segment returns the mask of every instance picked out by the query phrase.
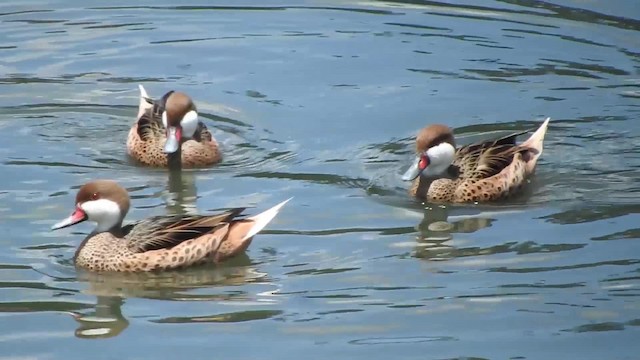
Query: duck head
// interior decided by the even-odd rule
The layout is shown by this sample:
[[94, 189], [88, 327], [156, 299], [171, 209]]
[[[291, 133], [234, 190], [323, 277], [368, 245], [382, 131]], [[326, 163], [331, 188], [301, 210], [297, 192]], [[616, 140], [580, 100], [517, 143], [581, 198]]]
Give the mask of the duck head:
[[430, 177], [440, 177], [444, 176], [452, 163], [455, 155], [455, 143], [453, 133], [449, 127], [439, 124], [433, 124], [422, 129], [418, 134], [416, 138], [416, 157], [412, 164], [401, 178], [406, 181], [411, 181], [415, 179], [419, 176]]
[[71, 215], [63, 220], [53, 225], [51, 229], [55, 230], [67, 227], [89, 220], [97, 223], [96, 232], [102, 232], [120, 228], [123, 220], [129, 209], [130, 203], [129, 196], [126, 190], [119, 185], [115, 181], [107, 180], [97, 180], [83, 185], [79, 190], [76, 196], [75, 204], [75, 209]]
[[171, 91], [164, 96], [164, 110], [162, 114], [162, 121], [166, 131], [166, 140], [164, 148], [164, 153], [171, 154], [179, 150], [183, 140], [187, 140], [193, 137], [198, 125], [198, 116], [196, 108], [191, 98], [186, 94], [181, 92]]

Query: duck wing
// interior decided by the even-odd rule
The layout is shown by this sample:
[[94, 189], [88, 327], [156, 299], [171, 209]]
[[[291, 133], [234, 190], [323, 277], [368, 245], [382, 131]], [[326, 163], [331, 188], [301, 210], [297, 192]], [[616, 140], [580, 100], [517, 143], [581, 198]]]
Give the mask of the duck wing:
[[490, 177], [499, 173], [513, 161], [514, 154], [521, 152], [529, 152], [530, 148], [516, 145], [516, 137], [526, 133], [529, 131], [524, 131], [513, 133], [500, 138], [467, 145], [457, 149], [453, 165], [459, 169], [459, 178], [485, 178]]
[[144, 112], [139, 118], [137, 124], [137, 131], [140, 138], [144, 141], [163, 135], [165, 130], [162, 121], [162, 114], [165, 109], [167, 98], [175, 91], [168, 91], [160, 100], [155, 100], [149, 97], [143, 97], [144, 101], [145, 101], [152, 106]]
[[186, 215], [158, 216], [149, 218], [127, 226], [122, 230], [127, 234], [123, 237], [128, 241], [128, 245], [131, 251], [137, 253], [160, 249], [171, 248], [185, 241], [213, 232], [226, 225], [239, 216], [246, 209], [242, 208], [236, 208], [220, 214], [210, 216], [198, 215]]
[[198, 142], [211, 142], [213, 138], [212, 134], [211, 133], [206, 126], [203, 121], [199, 121], [195, 132], [192, 138]]

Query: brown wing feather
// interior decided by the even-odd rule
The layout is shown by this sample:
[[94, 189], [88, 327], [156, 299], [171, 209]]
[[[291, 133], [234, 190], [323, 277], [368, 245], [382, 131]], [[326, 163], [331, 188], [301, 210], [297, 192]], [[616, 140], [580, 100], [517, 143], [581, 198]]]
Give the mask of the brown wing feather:
[[125, 236], [129, 243], [130, 250], [134, 252], [142, 252], [173, 247], [185, 241], [213, 232], [241, 214], [245, 208], [237, 208], [220, 214], [211, 216], [183, 216], [179, 215], [171, 216], [159, 216], [146, 219], [125, 228], [128, 232]]
[[519, 147], [511, 145], [503, 145], [490, 148], [479, 156], [476, 167], [470, 176], [477, 178], [488, 178], [501, 172], [505, 168], [510, 165], [514, 158], [514, 154], [521, 150]]
[[516, 140], [517, 136], [527, 133], [527, 131], [515, 133], [496, 139], [472, 144], [460, 147], [457, 151], [453, 165], [459, 168], [459, 178], [464, 179], [474, 178], [477, 179], [490, 177], [497, 174], [510, 164], [513, 160], [513, 155], [518, 152], [524, 151], [528, 151], [528, 148], [523, 148], [516, 145]]
[[163, 107], [162, 103], [155, 101], [151, 99], [145, 98], [146, 101], [153, 105], [153, 107], [149, 109], [138, 119], [137, 126], [138, 135], [144, 142], [157, 137], [160, 134], [164, 134], [164, 127], [162, 123], [162, 117]]
[[213, 136], [212, 135], [206, 126], [202, 121], [199, 121], [198, 126], [195, 133], [194, 134], [193, 139], [197, 141], [198, 142], [208, 142], [212, 141]]

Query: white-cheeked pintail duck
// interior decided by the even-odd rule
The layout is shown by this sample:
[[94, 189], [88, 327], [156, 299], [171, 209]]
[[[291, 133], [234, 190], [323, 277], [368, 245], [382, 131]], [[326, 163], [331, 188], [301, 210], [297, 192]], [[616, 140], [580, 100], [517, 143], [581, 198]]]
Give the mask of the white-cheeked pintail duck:
[[156, 167], [191, 168], [212, 165], [220, 162], [222, 158], [218, 143], [202, 121], [199, 121], [196, 107], [192, 99], [186, 93], [175, 91], [169, 91], [158, 101], [151, 99], [142, 85], [139, 85], [140, 94], [139, 109], [135, 124], [131, 127], [127, 140], [127, 150], [129, 155], [144, 165]]
[[498, 139], [471, 144], [456, 149], [453, 132], [449, 127], [439, 124], [428, 125], [419, 132], [416, 139], [416, 149], [417, 157], [402, 178], [413, 183], [409, 191], [412, 196], [433, 202], [452, 202], [456, 203], [493, 201], [506, 198], [519, 192], [529, 176], [535, 171], [536, 163], [543, 150], [543, 143], [550, 118], [547, 118], [543, 123], [527, 140], [520, 144], [516, 144], [516, 137], [527, 132], [514, 133]]
[[75, 253], [74, 259], [76, 266], [92, 271], [132, 272], [174, 269], [209, 262], [218, 263], [241, 253], [247, 249], [255, 235], [265, 227], [278, 213], [287, 200], [259, 214], [249, 217], [240, 217], [245, 208], [238, 208], [214, 215], [189, 215], [155, 216], [123, 227], [122, 222], [129, 209], [130, 199], [126, 190], [114, 181], [108, 180], [97, 180], [83, 185], [77, 193], [74, 212], [67, 218], [52, 226], [52, 230], [64, 228], [89, 220], [97, 223], [95, 230], [85, 238]]

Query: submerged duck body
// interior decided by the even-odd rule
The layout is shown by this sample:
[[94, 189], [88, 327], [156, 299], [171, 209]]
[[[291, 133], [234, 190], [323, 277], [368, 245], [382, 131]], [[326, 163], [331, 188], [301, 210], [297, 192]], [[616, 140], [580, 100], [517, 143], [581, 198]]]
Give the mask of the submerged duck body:
[[129, 194], [113, 180], [98, 180], [83, 185], [78, 192], [76, 198], [76, 208], [72, 215], [52, 226], [53, 230], [64, 228], [89, 220], [97, 223], [96, 229], [86, 237], [77, 250], [74, 257], [76, 266], [92, 271], [132, 272], [175, 269], [207, 262], [218, 263], [239, 254], [247, 249], [255, 235], [265, 227], [278, 213], [287, 200], [257, 215], [249, 217], [242, 217], [243, 208], [234, 209], [215, 215], [189, 215], [157, 216], [124, 226], [121, 225], [130, 205]]
[[156, 167], [182, 167], [189, 168], [213, 165], [220, 162], [222, 158], [218, 143], [202, 121], [198, 121], [198, 114], [193, 100], [184, 92], [169, 91], [158, 101], [151, 99], [142, 85], [139, 85], [140, 95], [139, 109], [136, 121], [130, 130], [127, 140], [127, 151], [130, 156], [145, 165]]
[[516, 137], [526, 132], [515, 133], [498, 139], [471, 144], [456, 149], [452, 130], [444, 125], [436, 124], [425, 127], [419, 133], [416, 139], [416, 150], [417, 156], [412, 165], [403, 176], [403, 180], [413, 181], [409, 191], [410, 195], [433, 202], [451, 202], [455, 203], [495, 201], [509, 197], [519, 192], [529, 176], [534, 173], [537, 162], [543, 150], [543, 142], [550, 119], [548, 117], [543, 123], [527, 140], [520, 144], [516, 144]]

